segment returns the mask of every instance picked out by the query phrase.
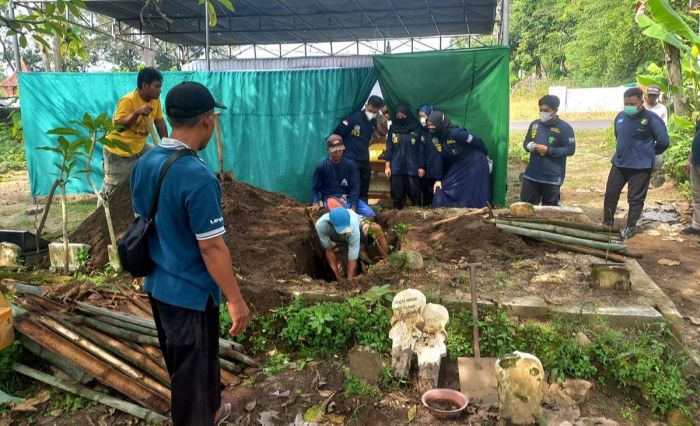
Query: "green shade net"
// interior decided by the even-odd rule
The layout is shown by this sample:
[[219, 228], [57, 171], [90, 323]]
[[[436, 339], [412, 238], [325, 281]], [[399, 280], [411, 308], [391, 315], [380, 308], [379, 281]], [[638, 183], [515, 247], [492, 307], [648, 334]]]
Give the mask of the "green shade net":
[[[221, 114], [225, 164], [225, 170], [233, 170], [237, 179], [267, 190], [284, 193], [301, 201], [309, 201], [311, 178], [316, 163], [326, 156], [325, 139], [348, 113], [361, 108], [376, 80], [374, 68], [341, 68], [305, 70], [256, 72], [186, 72], [164, 73], [162, 103], [169, 88], [185, 80], [195, 80], [207, 86], [216, 99], [228, 106]], [[94, 116], [104, 113], [113, 114], [119, 97], [136, 87], [136, 73], [20, 73], [21, 105], [29, 172], [31, 193], [36, 196], [47, 195], [55, 177], [56, 163], [60, 163], [60, 155], [36, 148], [57, 143], [45, 133], [52, 128], [68, 126], [68, 120], [79, 120], [86, 111]], [[200, 155], [214, 171], [218, 168], [215, 134], [208, 146]], [[85, 177], [78, 174], [68, 184], [68, 193], [91, 193]], [[102, 179], [100, 149], [92, 162], [93, 178], [100, 188]], [[85, 169], [84, 161], [77, 169]]]
[[374, 56], [373, 61], [378, 73], [380, 87], [390, 110], [401, 103], [408, 103], [414, 110], [422, 104], [432, 104], [434, 108], [447, 114], [454, 123], [481, 137], [486, 143], [493, 163], [492, 184], [492, 199], [497, 206], [505, 204], [507, 185], [507, 163], [509, 136], [509, 49], [505, 47], [495, 47], [429, 52]]

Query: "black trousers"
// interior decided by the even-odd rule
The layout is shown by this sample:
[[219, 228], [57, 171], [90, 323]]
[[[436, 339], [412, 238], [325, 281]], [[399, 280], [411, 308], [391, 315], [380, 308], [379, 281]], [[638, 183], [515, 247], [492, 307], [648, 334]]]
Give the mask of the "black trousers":
[[520, 201], [529, 203], [535, 205], [558, 206], [560, 199], [560, 186], [538, 182], [523, 178], [520, 197]]
[[627, 197], [629, 208], [627, 227], [635, 226], [641, 216], [651, 177], [652, 169], [638, 169], [620, 168], [612, 165], [607, 181], [604, 202], [604, 224], [612, 225], [614, 221], [614, 217], [622, 189], [627, 184], [628, 186]]
[[391, 175], [391, 193], [394, 206], [395, 209], [401, 209], [405, 207], [406, 196], [408, 197], [413, 205], [419, 205], [421, 198], [421, 190], [418, 176], [413, 176], [401, 174], [400, 175]]
[[419, 179], [420, 186], [421, 190], [421, 201], [420, 205], [424, 207], [430, 207], [432, 203], [433, 197], [434, 196], [433, 189], [436, 180], [437, 179], [433, 178], [424, 177]]
[[369, 164], [365, 165], [363, 164], [357, 166], [359, 175], [360, 182], [359, 191], [359, 198], [366, 202], [368, 201], [368, 194], [370, 185], [371, 175], [371, 169]]
[[197, 311], [175, 306], [158, 301], [149, 294], [160, 345], [171, 381], [171, 416], [175, 426], [208, 426], [213, 425], [215, 415], [221, 404], [221, 394], [218, 335], [219, 327], [218, 307], [214, 306], [212, 298], [209, 298], [205, 311]]

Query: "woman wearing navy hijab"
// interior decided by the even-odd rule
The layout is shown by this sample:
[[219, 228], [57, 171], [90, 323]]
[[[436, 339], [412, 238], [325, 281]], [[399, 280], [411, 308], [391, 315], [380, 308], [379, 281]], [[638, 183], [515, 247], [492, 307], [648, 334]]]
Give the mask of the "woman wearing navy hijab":
[[439, 171], [440, 156], [431, 142], [431, 137], [427, 127], [427, 118], [433, 111], [432, 105], [428, 104], [422, 104], [417, 111], [417, 115], [421, 123], [423, 134], [423, 141], [425, 165], [425, 176], [419, 179], [421, 190], [421, 206], [430, 207], [432, 203], [433, 195], [433, 188]]
[[386, 149], [384, 156], [386, 161], [385, 174], [391, 179], [391, 193], [395, 209], [402, 209], [405, 205], [405, 198], [409, 198], [413, 205], [419, 205], [421, 196], [419, 179], [425, 175], [423, 132], [421, 125], [408, 106], [403, 104], [396, 107], [392, 123], [387, 135]]
[[485, 144], [481, 138], [460, 127], [452, 125], [450, 119], [443, 112], [433, 111], [428, 118], [427, 123], [432, 145], [439, 154], [439, 171], [434, 187], [433, 208], [448, 207], [480, 208], [486, 206], [491, 197], [490, 172], [487, 158], [488, 152]]

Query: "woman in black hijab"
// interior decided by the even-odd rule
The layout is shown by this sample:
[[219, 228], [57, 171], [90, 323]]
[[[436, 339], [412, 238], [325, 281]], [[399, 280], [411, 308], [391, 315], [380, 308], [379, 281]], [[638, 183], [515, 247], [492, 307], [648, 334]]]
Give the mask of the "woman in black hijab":
[[438, 177], [434, 187], [434, 195], [432, 207], [455, 207], [478, 208], [485, 207], [491, 198], [490, 172], [487, 157], [488, 151], [482, 139], [462, 128], [451, 124], [450, 118], [440, 111], [433, 111], [428, 118], [427, 122], [432, 144], [440, 156]]
[[388, 133], [384, 157], [386, 161], [385, 174], [391, 181], [391, 193], [395, 209], [402, 209], [405, 205], [405, 199], [407, 195], [413, 205], [419, 205], [421, 197], [419, 178], [425, 176], [424, 150], [422, 142], [422, 131], [420, 122], [412, 112], [409, 106], [403, 104], [396, 107], [395, 113]]

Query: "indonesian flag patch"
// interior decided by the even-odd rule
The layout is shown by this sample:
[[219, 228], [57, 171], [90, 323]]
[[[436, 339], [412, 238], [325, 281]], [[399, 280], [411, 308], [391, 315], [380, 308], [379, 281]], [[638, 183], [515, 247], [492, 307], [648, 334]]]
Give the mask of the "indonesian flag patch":
[[348, 119], [344, 119], [346, 120], [343, 120], [343, 124], [346, 125], [346, 126], [350, 124], [349, 120]]

